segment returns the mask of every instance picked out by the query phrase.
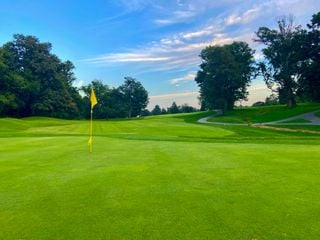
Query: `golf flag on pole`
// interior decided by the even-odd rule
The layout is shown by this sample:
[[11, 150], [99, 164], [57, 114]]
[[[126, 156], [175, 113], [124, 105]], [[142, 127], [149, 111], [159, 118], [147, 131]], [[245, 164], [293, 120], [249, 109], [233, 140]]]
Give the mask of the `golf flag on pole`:
[[92, 87], [91, 90], [90, 98], [91, 106], [91, 111], [93, 108], [97, 103], [97, 101], [95, 93]]
[[98, 103], [97, 100], [95, 93], [92, 87], [91, 89], [90, 99], [91, 105], [91, 110], [90, 127], [90, 134], [89, 138], [88, 143], [90, 150], [90, 152], [92, 152], [93, 136], [92, 138], [93, 132], [93, 127], [92, 123], [93, 119], [92, 117], [93, 113], [93, 109], [96, 104]]

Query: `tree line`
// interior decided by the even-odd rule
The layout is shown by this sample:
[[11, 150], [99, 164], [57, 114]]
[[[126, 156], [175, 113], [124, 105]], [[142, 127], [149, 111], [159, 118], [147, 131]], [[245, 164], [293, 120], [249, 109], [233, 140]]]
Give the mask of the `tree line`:
[[247, 43], [243, 42], [235, 42], [221, 46], [209, 46], [202, 50], [200, 55], [202, 62], [196, 76], [195, 80], [200, 88], [200, 96], [201, 108], [212, 109], [221, 109], [224, 111], [232, 110], [236, 101], [246, 100], [248, 95], [247, 89], [252, 79], [261, 76], [264, 80], [266, 84], [275, 94], [266, 99], [269, 105], [277, 102], [285, 104], [290, 108], [295, 106], [298, 101], [309, 101], [320, 102], [320, 12], [313, 15], [309, 24], [304, 29], [300, 26], [295, 26], [293, 22], [293, 17], [284, 17], [278, 21], [278, 29], [270, 29], [266, 27], [260, 27], [256, 33], [256, 39], [253, 40], [266, 46], [262, 49], [263, 59], [255, 61], [254, 56], [255, 51], [251, 49]]
[[92, 81], [89, 85], [77, 88], [72, 85], [76, 79], [74, 73], [74, 65], [69, 61], [64, 62], [51, 52], [52, 47], [50, 43], [41, 43], [38, 38], [31, 36], [26, 36], [19, 34], [15, 34], [13, 40], [0, 47], [0, 116], [16, 117], [43, 116], [62, 118], [87, 118], [90, 116], [89, 99], [90, 89], [94, 87], [99, 103], [95, 109], [95, 118], [110, 118], [133, 117], [141, 114], [148, 104], [148, 93], [139, 81], [131, 77], [126, 77], [124, 83], [120, 86], [116, 88], [111, 88], [97, 80]]
[[[96, 80], [92, 81], [89, 85], [81, 87], [80, 90], [85, 95], [82, 99], [84, 106], [88, 105], [89, 101], [90, 93], [92, 87], [95, 91], [98, 102], [94, 110], [94, 114], [95, 118], [105, 119], [106, 118], [128, 118], [140, 116], [144, 113], [146, 109], [145, 109], [149, 101], [148, 97], [148, 93], [140, 82], [135, 79], [131, 77], [125, 77], [124, 83], [120, 86], [116, 88], [112, 88], [107, 85], [103, 84], [102, 81]], [[89, 118], [90, 114], [89, 110], [87, 107], [85, 113], [85, 118]]]
[[157, 115], [168, 114], [185, 113], [189, 113], [198, 111], [199, 110], [187, 104], [177, 105], [175, 101], [173, 101], [170, 107], [165, 108], [161, 108], [159, 105], [155, 105], [153, 109], [148, 113], [145, 114], [148, 115]]

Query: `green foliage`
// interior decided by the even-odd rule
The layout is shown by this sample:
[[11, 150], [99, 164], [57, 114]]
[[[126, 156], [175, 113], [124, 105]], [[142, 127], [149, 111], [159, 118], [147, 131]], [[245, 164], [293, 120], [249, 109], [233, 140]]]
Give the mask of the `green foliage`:
[[[151, 112], [147, 109], [143, 109], [141, 112], [141, 116], [145, 117], [146, 116], [150, 116], [151, 114]], [[139, 115], [139, 117], [140, 117], [140, 116]]]
[[85, 118], [90, 118], [90, 110], [91, 112], [90, 103], [90, 97], [91, 89], [93, 88], [95, 92], [97, 98], [98, 104], [94, 108], [93, 114], [95, 119], [117, 118], [125, 116], [125, 107], [120, 107], [122, 100], [123, 102], [123, 97], [116, 89], [112, 89], [105, 85], [99, 80], [94, 80], [88, 85], [81, 88], [85, 95], [83, 98], [86, 106], [85, 113]]
[[257, 107], [266, 105], [265, 102], [259, 101], [256, 102], [252, 104], [253, 107]]
[[266, 27], [260, 27], [257, 33], [258, 40], [267, 46], [262, 50], [265, 57], [265, 61], [259, 63], [259, 68], [261, 73], [265, 80], [268, 87], [274, 90], [279, 94], [279, 103], [286, 103], [288, 107], [292, 107], [296, 105], [296, 96], [299, 96], [300, 100], [315, 101], [320, 101], [320, 58], [319, 54], [320, 50], [320, 41], [319, 20], [320, 12], [312, 16], [311, 24], [308, 24], [308, 30], [302, 29], [301, 26], [294, 26], [292, 17], [281, 19], [278, 23], [278, 30], [273, 30]]
[[285, 18], [285, 17], [278, 21], [278, 30], [273, 30], [266, 27], [260, 27], [257, 33], [256, 32], [258, 39], [255, 41], [261, 42], [267, 46], [262, 51], [266, 61], [260, 63], [260, 70], [265, 80], [268, 87], [273, 89], [275, 86], [281, 100], [281, 97], [289, 107], [292, 107], [296, 105], [295, 96], [298, 86], [298, 80], [299, 76], [298, 72], [297, 63], [299, 60], [299, 56], [296, 52], [297, 45], [296, 36], [301, 33], [301, 27], [294, 27], [292, 17]]
[[167, 108], [167, 110], [164, 108], [161, 109], [159, 105], [155, 105], [154, 109], [151, 112], [152, 115], [158, 115], [170, 113], [170, 114], [185, 113], [189, 113], [198, 111], [197, 109], [193, 107], [188, 105], [188, 104], [177, 105], [176, 102], [173, 102], [171, 106]]
[[123, 85], [121, 85], [118, 89], [121, 94], [122, 94], [123, 98], [123, 103], [126, 108], [127, 112], [127, 116], [128, 118], [135, 117], [139, 115], [143, 112], [141, 111], [145, 109], [149, 101], [148, 97], [148, 93], [140, 82], [135, 79], [131, 77], [125, 77], [125, 81]]
[[231, 44], [220, 46], [211, 46], [207, 47], [201, 52], [200, 56], [202, 60], [200, 67], [195, 80], [200, 88], [201, 103], [211, 109], [223, 109], [223, 111], [232, 110], [236, 101], [245, 99], [248, 94], [247, 89], [254, 70], [253, 65], [254, 61], [253, 56], [254, 51], [250, 49], [247, 43], [241, 42], [235, 42]]
[[175, 114], [180, 112], [179, 109], [179, 108], [176, 103], [177, 102], [173, 102], [172, 104], [167, 110], [168, 113]]
[[92, 87], [94, 89], [98, 102], [94, 109], [94, 118], [98, 119], [115, 118], [122, 118], [132, 116], [145, 115], [143, 116], [149, 115], [145, 108], [147, 104], [148, 100], [148, 93], [143, 87], [141, 83], [132, 78], [128, 79], [127, 78], [124, 84], [117, 88], [110, 88], [99, 80], [95, 80], [90, 84], [81, 88], [85, 95], [83, 99], [86, 105], [85, 114], [86, 118], [90, 118], [90, 100], [89, 100], [91, 89]]
[[43, 116], [63, 118], [90, 118], [89, 96], [91, 87], [95, 89], [99, 103], [95, 108], [94, 115], [95, 118], [115, 118], [128, 117], [146, 114], [145, 108], [148, 102], [148, 94], [141, 83], [130, 77], [125, 78], [125, 83], [118, 88], [110, 88], [97, 80], [86, 86], [81, 88], [85, 96], [83, 99], [79, 94], [79, 90], [72, 86], [75, 79], [73, 71], [74, 67], [70, 61], [63, 62], [55, 55], [51, 53], [51, 43], [41, 43], [35, 36], [14, 35], [14, 40], [3, 45], [0, 49], [0, 116], [28, 117], [29, 116]]
[[279, 100], [277, 96], [274, 94], [269, 95], [271, 96], [266, 97], [265, 102], [266, 105], [275, 105], [279, 104]]
[[0, 86], [1, 84], [0, 97], [1, 104], [0, 115], [5, 116], [14, 116], [21, 117], [35, 115], [68, 118], [75, 118], [80, 117], [79, 102], [80, 98], [78, 93], [72, 85], [75, 78], [73, 73], [74, 65], [69, 61], [63, 62], [55, 55], [51, 53], [51, 43], [42, 43], [35, 37], [16, 34], [13, 41], [4, 44], [0, 51]]
[[179, 111], [182, 113], [189, 113], [197, 111], [197, 109], [193, 108], [195, 107], [190, 106], [187, 104], [182, 104], [184, 105], [179, 106]]
[[154, 115], [158, 115], [162, 114], [161, 109], [159, 105], [155, 105], [154, 109], [151, 111], [151, 114]]
[[300, 87], [298, 93], [301, 98], [307, 100], [320, 102], [320, 26], [320, 12], [312, 16], [311, 23], [307, 25], [309, 31], [305, 31], [299, 36], [298, 40], [300, 44], [300, 52], [301, 60], [299, 63], [300, 68], [299, 68], [301, 76], [299, 80]]
[[27, 81], [19, 74], [12, 71], [9, 64], [7, 60], [9, 56], [8, 52], [7, 52], [2, 48], [0, 48], [0, 115], [9, 116], [19, 116], [19, 113], [26, 105], [24, 97], [28, 95], [29, 89], [29, 85]]

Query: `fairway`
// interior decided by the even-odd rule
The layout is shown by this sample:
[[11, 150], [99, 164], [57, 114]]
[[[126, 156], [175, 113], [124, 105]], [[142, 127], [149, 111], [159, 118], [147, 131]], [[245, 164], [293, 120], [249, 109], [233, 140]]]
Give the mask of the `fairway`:
[[74, 121], [46, 118], [0, 119], [0, 239], [186, 239], [318, 239], [320, 235], [320, 167], [319, 152], [320, 134], [286, 132], [243, 126], [215, 126], [195, 123], [198, 119], [210, 113], [168, 115], [132, 120], [94, 121], [93, 154], [88, 152], [89, 121]]

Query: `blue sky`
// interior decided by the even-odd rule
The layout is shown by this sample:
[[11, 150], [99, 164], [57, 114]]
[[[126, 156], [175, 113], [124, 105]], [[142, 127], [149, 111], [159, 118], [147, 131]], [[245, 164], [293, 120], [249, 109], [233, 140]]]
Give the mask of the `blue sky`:
[[[124, 76], [131, 76], [141, 81], [150, 94], [150, 109], [156, 104], [165, 107], [175, 101], [179, 104], [186, 103], [196, 106], [198, 88], [193, 80], [200, 61], [199, 54], [202, 49], [209, 45], [230, 43], [237, 40], [247, 41], [251, 47], [257, 50], [256, 59], [262, 58], [258, 51], [263, 47], [252, 41], [255, 32], [261, 26], [275, 27], [277, 19], [283, 15], [294, 14], [295, 22], [304, 26], [320, 8], [319, 0], [190, 0], [93, 0], [89, 1], [61, 0], [1, 0], [0, 17], [0, 44], [10, 41], [14, 33], [19, 33], [36, 36], [43, 42], [51, 42], [53, 46], [53, 52], [63, 60], [71, 60], [76, 67], [75, 72], [77, 79], [75, 85], [87, 84], [94, 79], [100, 79], [107, 85], [116, 87], [122, 84]], [[250, 90], [249, 103], [265, 98], [269, 93], [262, 82], [258, 79], [253, 81]]]

